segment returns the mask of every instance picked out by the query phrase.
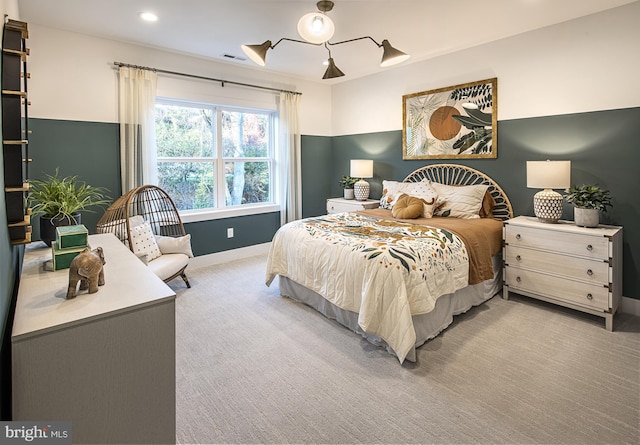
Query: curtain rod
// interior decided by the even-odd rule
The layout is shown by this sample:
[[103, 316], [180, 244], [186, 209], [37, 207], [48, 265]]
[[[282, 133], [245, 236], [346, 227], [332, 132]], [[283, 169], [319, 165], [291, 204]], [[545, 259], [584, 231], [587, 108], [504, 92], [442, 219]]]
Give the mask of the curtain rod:
[[133, 68], [152, 71], [159, 73], [161, 73], [210, 81], [220, 82], [222, 87], [228, 84], [272, 91], [279, 92], [290, 93], [298, 95], [302, 95], [302, 93], [298, 92], [274, 88], [251, 84], [220, 79], [197, 75], [166, 70], [143, 66], [135, 65], [114, 61], [114, 66]]

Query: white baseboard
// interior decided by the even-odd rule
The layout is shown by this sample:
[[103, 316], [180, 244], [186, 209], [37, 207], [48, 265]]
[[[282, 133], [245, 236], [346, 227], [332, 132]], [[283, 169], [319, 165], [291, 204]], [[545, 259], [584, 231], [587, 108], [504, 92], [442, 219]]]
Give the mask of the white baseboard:
[[621, 300], [621, 304], [618, 311], [638, 316], [640, 316], [640, 300], [623, 296]]
[[271, 242], [225, 251], [195, 257], [190, 260], [189, 265], [190, 269], [200, 268], [228, 262], [268, 253]]

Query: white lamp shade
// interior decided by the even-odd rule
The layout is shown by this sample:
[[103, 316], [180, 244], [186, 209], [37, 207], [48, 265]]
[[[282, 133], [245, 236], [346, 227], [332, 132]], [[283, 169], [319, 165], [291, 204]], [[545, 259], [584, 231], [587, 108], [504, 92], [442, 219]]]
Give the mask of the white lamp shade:
[[320, 12], [313, 12], [304, 15], [299, 21], [297, 25], [297, 29], [300, 36], [306, 41], [313, 44], [320, 44], [330, 40], [335, 31], [335, 26], [331, 19], [326, 15]]
[[527, 183], [527, 188], [550, 189], [566, 189], [570, 187], [571, 173], [571, 161], [548, 161], [527, 161], [526, 165]]
[[350, 176], [357, 178], [373, 178], [373, 160], [350, 160]]

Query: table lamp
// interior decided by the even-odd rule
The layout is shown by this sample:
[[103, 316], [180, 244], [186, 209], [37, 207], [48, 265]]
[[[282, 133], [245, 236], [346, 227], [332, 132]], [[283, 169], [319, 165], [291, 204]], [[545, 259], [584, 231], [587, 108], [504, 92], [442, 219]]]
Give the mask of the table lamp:
[[362, 178], [373, 178], [373, 160], [350, 160], [350, 176], [359, 179], [354, 185], [354, 192], [356, 200], [364, 201], [368, 199], [370, 191], [370, 184]]
[[556, 223], [561, 218], [563, 210], [563, 195], [551, 189], [567, 189], [570, 185], [570, 177], [571, 161], [548, 161], [527, 161], [526, 165], [527, 183], [527, 188], [537, 188], [544, 189], [534, 195], [534, 214], [541, 222], [550, 223]]

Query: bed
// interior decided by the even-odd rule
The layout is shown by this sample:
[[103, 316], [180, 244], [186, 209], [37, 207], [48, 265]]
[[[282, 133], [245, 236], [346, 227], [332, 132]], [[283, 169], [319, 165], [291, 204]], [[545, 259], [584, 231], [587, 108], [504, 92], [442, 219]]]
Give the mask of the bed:
[[277, 275], [281, 295], [305, 303], [395, 355], [401, 363], [405, 360], [417, 361], [416, 348], [437, 335], [453, 321], [453, 316], [485, 302], [499, 292], [502, 286], [501, 264], [502, 221], [512, 217], [512, 207], [506, 194], [494, 180], [477, 170], [457, 164], [436, 164], [423, 167], [411, 173], [402, 182], [384, 181], [380, 208], [308, 218], [283, 225], [274, 236], [267, 259], [266, 282], [270, 286]]

